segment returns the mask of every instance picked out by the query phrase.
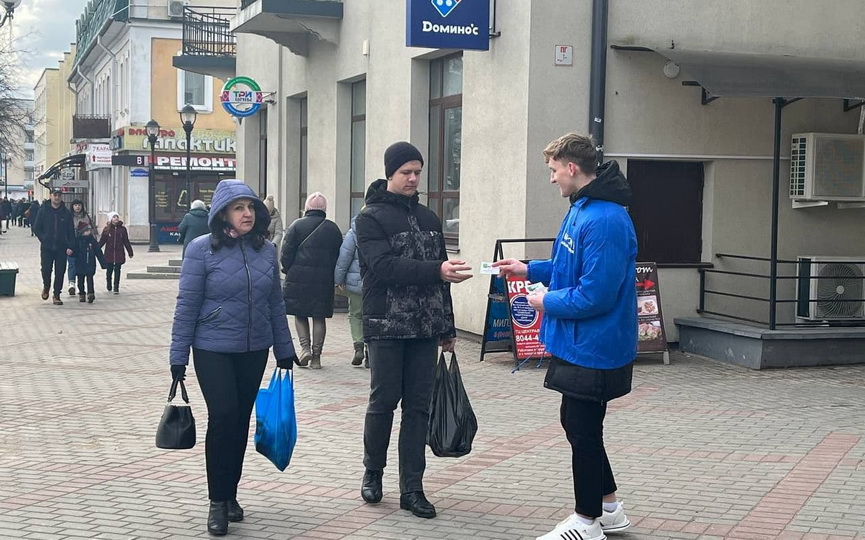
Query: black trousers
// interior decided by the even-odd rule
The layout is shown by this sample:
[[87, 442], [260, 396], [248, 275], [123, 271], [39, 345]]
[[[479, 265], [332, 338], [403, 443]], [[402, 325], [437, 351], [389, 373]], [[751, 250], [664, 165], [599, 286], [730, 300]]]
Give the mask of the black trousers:
[[205, 445], [205, 453], [209, 498], [214, 501], [228, 501], [236, 498], [238, 484], [241, 478], [244, 456], [249, 436], [250, 417], [268, 357], [268, 350], [229, 354], [193, 349], [193, 356], [196, 374], [208, 411], [208, 423]]
[[603, 422], [606, 411], [606, 402], [602, 403], [563, 396], [560, 413], [562, 425], [572, 449], [572, 469], [576, 502], [575, 511], [580, 515], [597, 518], [602, 515], [603, 496], [618, 491], [603, 443]]
[[41, 256], [41, 265], [43, 284], [43, 288], [51, 288], [52, 276], [52, 269], [54, 273], [53, 288], [53, 294], [59, 297], [61, 294], [66, 270], [67, 260], [66, 249], [57, 249], [55, 250], [42, 248], [40, 252]]
[[438, 347], [438, 339], [418, 339], [414, 340], [376, 340], [369, 343], [370, 384], [371, 388], [364, 429], [364, 464], [367, 469], [383, 470], [386, 465], [386, 458], [393, 422], [393, 413], [401, 399], [402, 412], [399, 439], [399, 483], [401, 493], [423, 490], [423, 476], [425, 468], [425, 450]]
[[113, 290], [118, 290], [120, 282], [121, 274], [121, 267], [123, 263], [112, 264], [108, 263], [106, 267], [106, 279], [109, 286], [112, 282], [112, 273], [113, 275]]
[[[78, 294], [95, 293], [94, 288], [94, 275], [88, 275], [86, 276], [80, 273], [77, 273], [76, 276], [78, 288]], [[87, 287], [85, 290], [85, 278]]]

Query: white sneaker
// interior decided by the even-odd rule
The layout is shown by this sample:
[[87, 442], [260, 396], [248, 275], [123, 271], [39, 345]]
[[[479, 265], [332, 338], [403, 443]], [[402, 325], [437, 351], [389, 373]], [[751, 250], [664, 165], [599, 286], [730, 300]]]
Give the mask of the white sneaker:
[[575, 513], [570, 516], [558, 524], [553, 530], [546, 534], [537, 538], [536, 540], [606, 540], [606, 537], [598, 519], [594, 520], [592, 524], [588, 525], [582, 522]]
[[598, 520], [604, 533], [616, 533], [621, 532], [629, 528], [631, 524], [624, 512], [623, 505], [619, 502], [617, 509], [611, 513], [604, 510], [602, 515]]

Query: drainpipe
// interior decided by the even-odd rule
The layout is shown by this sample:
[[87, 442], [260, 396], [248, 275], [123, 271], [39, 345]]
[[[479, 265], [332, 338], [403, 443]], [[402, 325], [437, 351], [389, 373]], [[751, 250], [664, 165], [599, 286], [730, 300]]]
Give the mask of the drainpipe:
[[599, 163], [603, 163], [604, 139], [604, 122], [606, 78], [607, 32], [609, 0], [593, 0], [590, 85], [589, 106], [589, 133], [594, 138], [597, 145]]

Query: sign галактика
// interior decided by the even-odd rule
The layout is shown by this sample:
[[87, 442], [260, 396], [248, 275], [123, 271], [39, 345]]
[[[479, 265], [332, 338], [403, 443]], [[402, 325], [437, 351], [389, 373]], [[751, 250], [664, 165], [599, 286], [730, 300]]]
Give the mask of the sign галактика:
[[489, 50], [490, 0], [406, 0], [406, 46], [447, 49]]

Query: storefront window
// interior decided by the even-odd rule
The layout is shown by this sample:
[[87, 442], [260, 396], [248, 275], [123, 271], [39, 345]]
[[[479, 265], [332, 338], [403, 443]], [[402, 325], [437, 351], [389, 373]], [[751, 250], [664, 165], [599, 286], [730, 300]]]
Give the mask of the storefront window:
[[459, 192], [461, 180], [461, 137], [462, 115], [462, 54], [436, 59], [430, 63], [430, 85], [429, 124], [430, 128], [429, 145], [429, 161], [427, 165], [429, 205], [442, 220], [446, 240], [449, 245], [458, 244], [459, 224]]
[[351, 217], [355, 216], [363, 205], [366, 187], [365, 174], [365, 119], [366, 89], [365, 80], [352, 84], [351, 153]]

